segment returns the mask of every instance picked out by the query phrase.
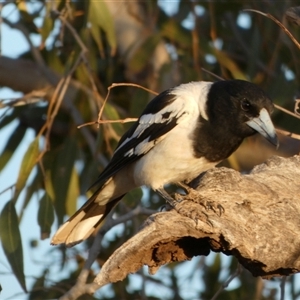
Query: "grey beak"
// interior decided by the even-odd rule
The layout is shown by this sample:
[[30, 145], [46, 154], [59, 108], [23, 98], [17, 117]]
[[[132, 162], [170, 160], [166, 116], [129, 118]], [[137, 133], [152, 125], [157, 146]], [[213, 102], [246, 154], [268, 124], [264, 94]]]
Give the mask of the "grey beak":
[[271, 143], [276, 146], [277, 150], [279, 146], [279, 143], [277, 135], [275, 129], [268, 112], [264, 107], [260, 112], [259, 116], [248, 121], [246, 124], [255, 130], [268, 140]]

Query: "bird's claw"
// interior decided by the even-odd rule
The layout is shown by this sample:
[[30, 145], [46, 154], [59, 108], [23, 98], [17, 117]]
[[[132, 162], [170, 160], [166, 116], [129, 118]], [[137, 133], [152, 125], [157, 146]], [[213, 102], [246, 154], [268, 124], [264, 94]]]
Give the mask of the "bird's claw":
[[176, 207], [176, 209], [180, 214], [188, 217], [195, 221], [198, 226], [198, 221], [200, 220], [204, 222], [213, 227], [213, 223], [209, 220], [209, 216], [205, 211], [200, 211], [198, 206], [194, 208], [191, 207], [194, 206], [190, 203], [200, 204], [207, 212], [211, 210], [220, 217], [225, 211], [224, 207], [220, 204], [213, 201], [207, 200], [201, 197], [197, 191], [187, 185], [183, 183], [178, 183], [178, 187], [179, 186], [184, 189], [187, 193], [184, 200], [181, 195], [176, 194], [175, 196], [177, 205], [185, 200], [187, 203], [187, 205], [180, 205], [180, 207]]
[[215, 201], [206, 200], [200, 197], [199, 193], [197, 191], [190, 187], [185, 185], [185, 184], [180, 183], [180, 186], [185, 189], [188, 193], [187, 194], [188, 199], [189, 199], [195, 202], [196, 203], [198, 203], [204, 207], [206, 211], [212, 210], [215, 213], [219, 216], [221, 216], [225, 211], [224, 207], [220, 204], [215, 202]]
[[220, 204], [213, 201], [199, 201], [199, 204], [203, 206], [207, 211], [210, 210], [214, 211], [220, 218], [222, 215], [225, 211], [224, 207]]
[[175, 208], [178, 213], [183, 216], [187, 217], [191, 219], [198, 225], [199, 221], [201, 221], [207, 224], [212, 227], [213, 227], [213, 225], [209, 218], [208, 214], [203, 211], [199, 211], [199, 207], [195, 202], [185, 201], [182, 200], [180, 206]]
[[183, 201], [184, 200], [180, 197], [173, 198], [171, 197], [167, 199], [166, 198], [166, 202], [173, 208], [177, 208], [175, 207]]

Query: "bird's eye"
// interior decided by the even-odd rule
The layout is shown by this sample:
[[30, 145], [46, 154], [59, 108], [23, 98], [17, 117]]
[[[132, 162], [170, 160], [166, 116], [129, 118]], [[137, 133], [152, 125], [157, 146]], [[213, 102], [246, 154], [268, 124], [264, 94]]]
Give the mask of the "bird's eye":
[[249, 101], [245, 99], [243, 101], [242, 99], [241, 106], [242, 110], [247, 111], [249, 111], [251, 107], [251, 105]]

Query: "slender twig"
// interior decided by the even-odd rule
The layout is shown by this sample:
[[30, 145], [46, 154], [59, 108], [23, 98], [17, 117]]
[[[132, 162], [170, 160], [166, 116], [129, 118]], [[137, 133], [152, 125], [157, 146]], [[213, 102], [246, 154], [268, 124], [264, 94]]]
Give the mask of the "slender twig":
[[1, 195], [8, 191], [13, 189], [15, 186], [15, 184], [14, 184], [10, 186], [1, 191], [0, 190], [0, 195]]
[[296, 99], [295, 102], [294, 113], [298, 116], [300, 117], [300, 99]]
[[62, 78], [59, 82], [55, 90], [49, 103], [49, 105], [47, 113], [47, 120], [43, 127], [41, 129], [38, 134], [40, 137], [46, 130], [45, 139], [45, 144], [44, 149], [40, 154], [38, 160], [38, 162], [49, 149], [50, 145], [50, 136], [51, 130], [54, 120], [54, 119], [57, 114], [68, 87], [72, 76], [81, 61], [81, 57], [79, 56], [71, 69], [66, 77]]
[[134, 217], [134, 216], [142, 214], [149, 215], [153, 214], [156, 211], [149, 209], [145, 208], [139, 205], [137, 207], [126, 214], [116, 219], [112, 219], [112, 213], [107, 217], [109, 217], [104, 225], [98, 232], [89, 251], [88, 257], [83, 268], [78, 277], [76, 284], [65, 294], [58, 299], [61, 300], [74, 300], [84, 294], [88, 293], [92, 293], [96, 291], [99, 287], [98, 285], [94, 284], [86, 284], [87, 278], [88, 278], [89, 270], [97, 257], [101, 249], [102, 245], [102, 241], [106, 232], [115, 226], [126, 222]]
[[72, 34], [78, 44], [83, 52], [85, 53], [89, 51], [81, 39], [74, 27], [69, 23], [65, 17], [61, 15], [59, 11], [54, 11], [53, 9], [52, 13], [56, 15], [61, 21], [69, 30]]
[[76, 127], [79, 129], [81, 128], [89, 125], [104, 124], [119, 123], [123, 123], [134, 122], [138, 120], [138, 118], [124, 118], [126, 119], [110, 120], [101, 120], [89, 122], [83, 124]]
[[12, 108], [7, 107], [9, 108], [6, 108], [6, 109], [0, 117], [0, 123], [2, 121], [10, 110]]
[[46, 94], [48, 89], [50, 89], [50, 87], [45, 88], [40, 90], [33, 90], [32, 92], [25, 94], [23, 97], [12, 99], [7, 100], [9, 99], [0, 100], [0, 109], [6, 107], [14, 107], [32, 104], [35, 103], [42, 101], [41, 99], [45, 97]]
[[[287, 114], [288, 114], [299, 119], [300, 119], [300, 113], [297, 112], [300, 101], [300, 100], [296, 100], [295, 109], [294, 107], [295, 112], [292, 112], [276, 104], [274, 104], [275, 108], [284, 112]], [[225, 79], [204, 68], [202, 68], [202, 70], [219, 80], [225, 80]]]
[[87, 72], [86, 72], [92, 87], [93, 94], [95, 97], [97, 101], [96, 103], [98, 107], [99, 108], [100, 108], [100, 104], [104, 102], [103, 98], [100, 95], [97, 88], [94, 78], [92, 74], [92, 69], [86, 56], [85, 53], [82, 53], [82, 58], [87, 70]]
[[278, 20], [270, 14], [268, 13], [264, 13], [260, 11], [252, 9], [244, 9], [244, 11], [254, 12], [262, 15], [274, 21], [287, 35], [300, 50], [300, 45], [298, 41], [296, 39], [286, 27]]
[[5, 0], [7, 1], [3, 1], [2, 4], [3, 7], [8, 4], [14, 3], [16, 1], [14, 0]]
[[197, 73], [199, 78], [201, 78], [201, 70], [199, 60], [200, 55], [199, 54], [200, 51], [199, 46], [200, 45], [199, 40], [200, 35], [198, 31], [198, 22], [199, 18], [197, 16], [196, 9], [196, 5], [197, 5], [194, 1], [190, 1], [191, 7], [191, 12], [193, 16], [195, 24], [191, 32], [192, 36], [192, 49], [193, 61], [193, 65]]
[[222, 285], [219, 289], [211, 299], [212, 300], [216, 300], [220, 293], [224, 291], [228, 286], [232, 280], [240, 275], [242, 271], [242, 267], [238, 262], [238, 265], [236, 271], [232, 274], [231, 275]]
[[87, 74], [91, 84], [93, 93], [97, 101], [98, 106], [100, 106], [99, 104], [104, 101], [100, 95], [99, 95], [97, 87], [94, 79], [92, 75], [92, 69], [88, 60], [86, 56], [88, 52], [88, 48], [87, 48], [75, 29], [66, 18], [66, 17], [61, 15], [58, 11], [53, 12], [56, 13], [63, 24], [68, 28], [78, 44], [81, 49], [81, 53], [80, 54], [81, 58], [87, 69]]
[[299, 140], [300, 140], [300, 135], [287, 131], [280, 129], [275, 128], [277, 129], [275, 130], [283, 135]]
[[114, 83], [108, 87], [108, 91], [98, 115], [98, 119], [97, 123], [99, 124], [101, 123], [101, 119], [104, 109], [106, 103], [110, 94], [111, 89], [116, 88], [114, 87], [125, 86], [131, 86], [143, 89], [144, 90], [155, 95], [158, 95], [158, 93], [144, 87], [140, 85], [131, 83]]
[[0, 3], [0, 56], [2, 56], [2, 22], [3, 24], [2, 15], [2, 10], [4, 6], [3, 2], [1, 5]]
[[280, 300], [284, 300], [285, 290], [285, 286], [287, 278], [287, 276], [283, 276], [281, 280], [280, 287]]
[[238, 27], [234, 17], [233, 13], [228, 13], [224, 15], [227, 20], [231, 31], [235, 37], [236, 41], [238, 42], [240, 46], [247, 56], [248, 58], [251, 57], [251, 63], [253, 62], [261, 69], [267, 74], [272, 77], [275, 77], [274, 71], [273, 73], [257, 56], [253, 57], [253, 51], [249, 46], [249, 45], [248, 41], [244, 39], [241, 32], [237, 27]]
[[14, 23], [3, 17], [2, 18], [2, 22], [9, 26], [10, 28], [19, 30], [21, 32], [28, 43], [31, 52], [35, 61], [41, 66], [46, 66], [45, 62], [39, 50], [35, 47], [30, 38], [30, 34], [27, 28], [20, 22], [19, 21]]
[[279, 110], [283, 111], [283, 112], [292, 116], [296, 118], [300, 119], [300, 115], [296, 114], [295, 113], [288, 110], [276, 104], [274, 104], [275, 108], [277, 108]]
[[84, 269], [90, 268], [90, 267], [99, 253], [99, 252], [101, 248], [101, 242], [106, 232], [117, 225], [124, 223], [136, 216], [141, 214], [146, 215], [150, 215], [156, 212], [155, 210], [148, 209], [143, 207], [139, 204], [138, 206], [124, 215], [123, 215], [116, 219], [111, 219], [113, 218], [108, 219], [105, 224], [98, 232], [93, 243], [92, 247], [91, 247], [89, 252], [89, 256], [85, 263]]
[[221, 81], [226, 80], [220, 76], [219, 76], [212, 72], [202, 67], [201, 69], [208, 74], [215, 78], [219, 80], [223, 80]]

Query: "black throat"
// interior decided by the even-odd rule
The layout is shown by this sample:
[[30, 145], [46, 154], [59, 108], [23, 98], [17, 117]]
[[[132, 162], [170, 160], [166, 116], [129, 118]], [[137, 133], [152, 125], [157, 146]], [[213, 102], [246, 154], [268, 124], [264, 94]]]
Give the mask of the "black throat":
[[230, 156], [240, 145], [243, 141], [243, 137], [238, 136], [232, 133], [225, 127], [219, 126], [215, 127], [208, 121], [200, 117], [196, 128], [194, 131], [192, 139], [193, 141], [194, 154], [196, 158], [205, 157], [209, 161], [214, 162], [218, 162], [223, 160]]

